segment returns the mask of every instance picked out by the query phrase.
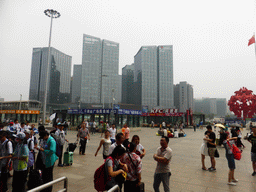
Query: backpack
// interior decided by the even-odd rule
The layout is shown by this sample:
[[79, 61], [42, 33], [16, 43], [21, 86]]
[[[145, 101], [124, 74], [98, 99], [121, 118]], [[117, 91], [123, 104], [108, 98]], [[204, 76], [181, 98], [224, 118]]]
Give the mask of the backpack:
[[241, 159], [241, 152], [235, 144], [232, 145], [232, 148], [229, 143], [230, 142], [227, 142], [232, 151], [233, 155], [234, 155], [234, 159], [239, 160]]
[[114, 161], [112, 157], [110, 157], [112, 156], [108, 157], [102, 165], [98, 168], [96, 170], [94, 174], [94, 188], [98, 191], [105, 191], [106, 185], [109, 180], [111, 180], [111, 179], [110, 175], [107, 179], [106, 176], [105, 164], [107, 160], [107, 159], [111, 159], [113, 162], [113, 168], [114, 166]]
[[61, 138], [55, 134], [53, 133], [49, 134], [52, 136], [50, 137], [53, 137], [56, 142], [56, 154], [59, 158], [61, 155], [61, 149], [60, 145], [61, 147], [60, 142]]

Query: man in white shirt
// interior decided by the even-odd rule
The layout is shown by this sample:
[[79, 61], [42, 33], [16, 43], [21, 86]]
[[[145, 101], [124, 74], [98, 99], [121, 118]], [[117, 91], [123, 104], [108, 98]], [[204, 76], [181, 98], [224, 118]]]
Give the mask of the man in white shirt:
[[28, 129], [30, 129], [32, 127], [28, 124], [31, 122], [27, 121], [25, 126], [25, 130]]
[[95, 134], [96, 132], [96, 126], [97, 126], [95, 121], [93, 121], [92, 130], [92, 134]]
[[163, 120], [162, 124], [162, 128], [165, 128], [166, 126], [166, 124]]
[[168, 147], [169, 139], [170, 138], [166, 137], [163, 136], [160, 141], [160, 145], [162, 146], [157, 148], [156, 154], [153, 155], [154, 160], [157, 161], [157, 165], [154, 176], [154, 180], [153, 187], [155, 191], [156, 192], [160, 192], [159, 189], [161, 182], [163, 182], [164, 190], [166, 192], [170, 192], [169, 182], [171, 174], [170, 163], [172, 155], [172, 150]]
[[20, 126], [21, 128], [20, 124], [19, 124], [17, 119], [15, 119], [13, 127], [16, 131], [17, 133], [19, 129], [20, 131]]
[[116, 136], [116, 142], [112, 144], [109, 148], [108, 153], [109, 153], [108, 156], [111, 155], [116, 146], [121, 145], [124, 149], [125, 147], [123, 145], [124, 139], [124, 135], [122, 133], [118, 133]]
[[110, 136], [111, 144], [115, 143], [116, 130], [115, 125], [116, 124], [112, 124], [111, 128], [108, 129], [110, 133]]
[[25, 128], [25, 124], [26, 123], [22, 122], [19, 129], [17, 130], [17, 134], [21, 132], [23, 132], [24, 134]]
[[60, 144], [59, 142], [60, 146], [59, 145], [60, 149], [60, 153], [58, 166], [63, 167], [62, 160], [63, 151], [63, 147], [65, 143], [65, 141], [69, 142], [67, 141], [69, 140], [65, 139], [65, 133], [63, 129], [64, 129], [64, 124], [60, 124], [58, 127], [57, 132], [56, 130], [55, 135], [59, 136], [60, 138]]

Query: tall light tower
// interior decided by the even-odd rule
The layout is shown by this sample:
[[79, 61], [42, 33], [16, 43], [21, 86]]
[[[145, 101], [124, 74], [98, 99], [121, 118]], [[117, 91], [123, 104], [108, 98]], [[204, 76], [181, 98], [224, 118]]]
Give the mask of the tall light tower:
[[46, 74], [45, 87], [44, 99], [43, 112], [43, 124], [45, 125], [46, 109], [47, 99], [48, 79], [49, 73], [48, 69], [49, 71], [50, 59], [50, 51], [51, 41], [52, 25], [53, 18], [58, 18], [60, 17], [60, 13], [55, 10], [51, 9], [48, 9], [44, 11], [45, 15], [51, 18], [50, 29], [49, 41], [48, 52], [48, 58], [46, 70]]

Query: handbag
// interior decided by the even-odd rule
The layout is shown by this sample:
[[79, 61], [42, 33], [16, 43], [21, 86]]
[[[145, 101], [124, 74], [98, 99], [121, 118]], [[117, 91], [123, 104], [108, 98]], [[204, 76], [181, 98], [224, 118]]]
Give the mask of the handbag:
[[231, 145], [233, 146], [232, 148], [229, 142], [227, 142], [234, 156], [234, 159], [239, 160], [241, 159], [241, 152], [235, 144]]
[[214, 157], [219, 158], [219, 153], [217, 149], [217, 147], [215, 151]]

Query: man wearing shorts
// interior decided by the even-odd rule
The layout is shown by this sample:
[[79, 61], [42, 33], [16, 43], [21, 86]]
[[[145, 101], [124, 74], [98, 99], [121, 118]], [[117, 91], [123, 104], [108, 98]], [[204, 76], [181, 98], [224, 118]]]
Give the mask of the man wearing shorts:
[[253, 134], [250, 135], [248, 139], [248, 141], [252, 144], [251, 151], [251, 158], [253, 170], [252, 176], [255, 176], [256, 174], [256, 127], [254, 126], [251, 127], [252, 129]]
[[216, 141], [216, 136], [214, 132], [212, 131], [212, 127], [213, 126], [209, 125], [205, 128], [207, 128], [207, 130], [210, 134], [208, 139], [207, 140], [207, 145], [208, 149], [211, 162], [211, 167], [207, 170], [212, 171], [216, 171], [215, 164], [216, 166], [216, 162], [214, 156], [216, 150], [215, 139]]

